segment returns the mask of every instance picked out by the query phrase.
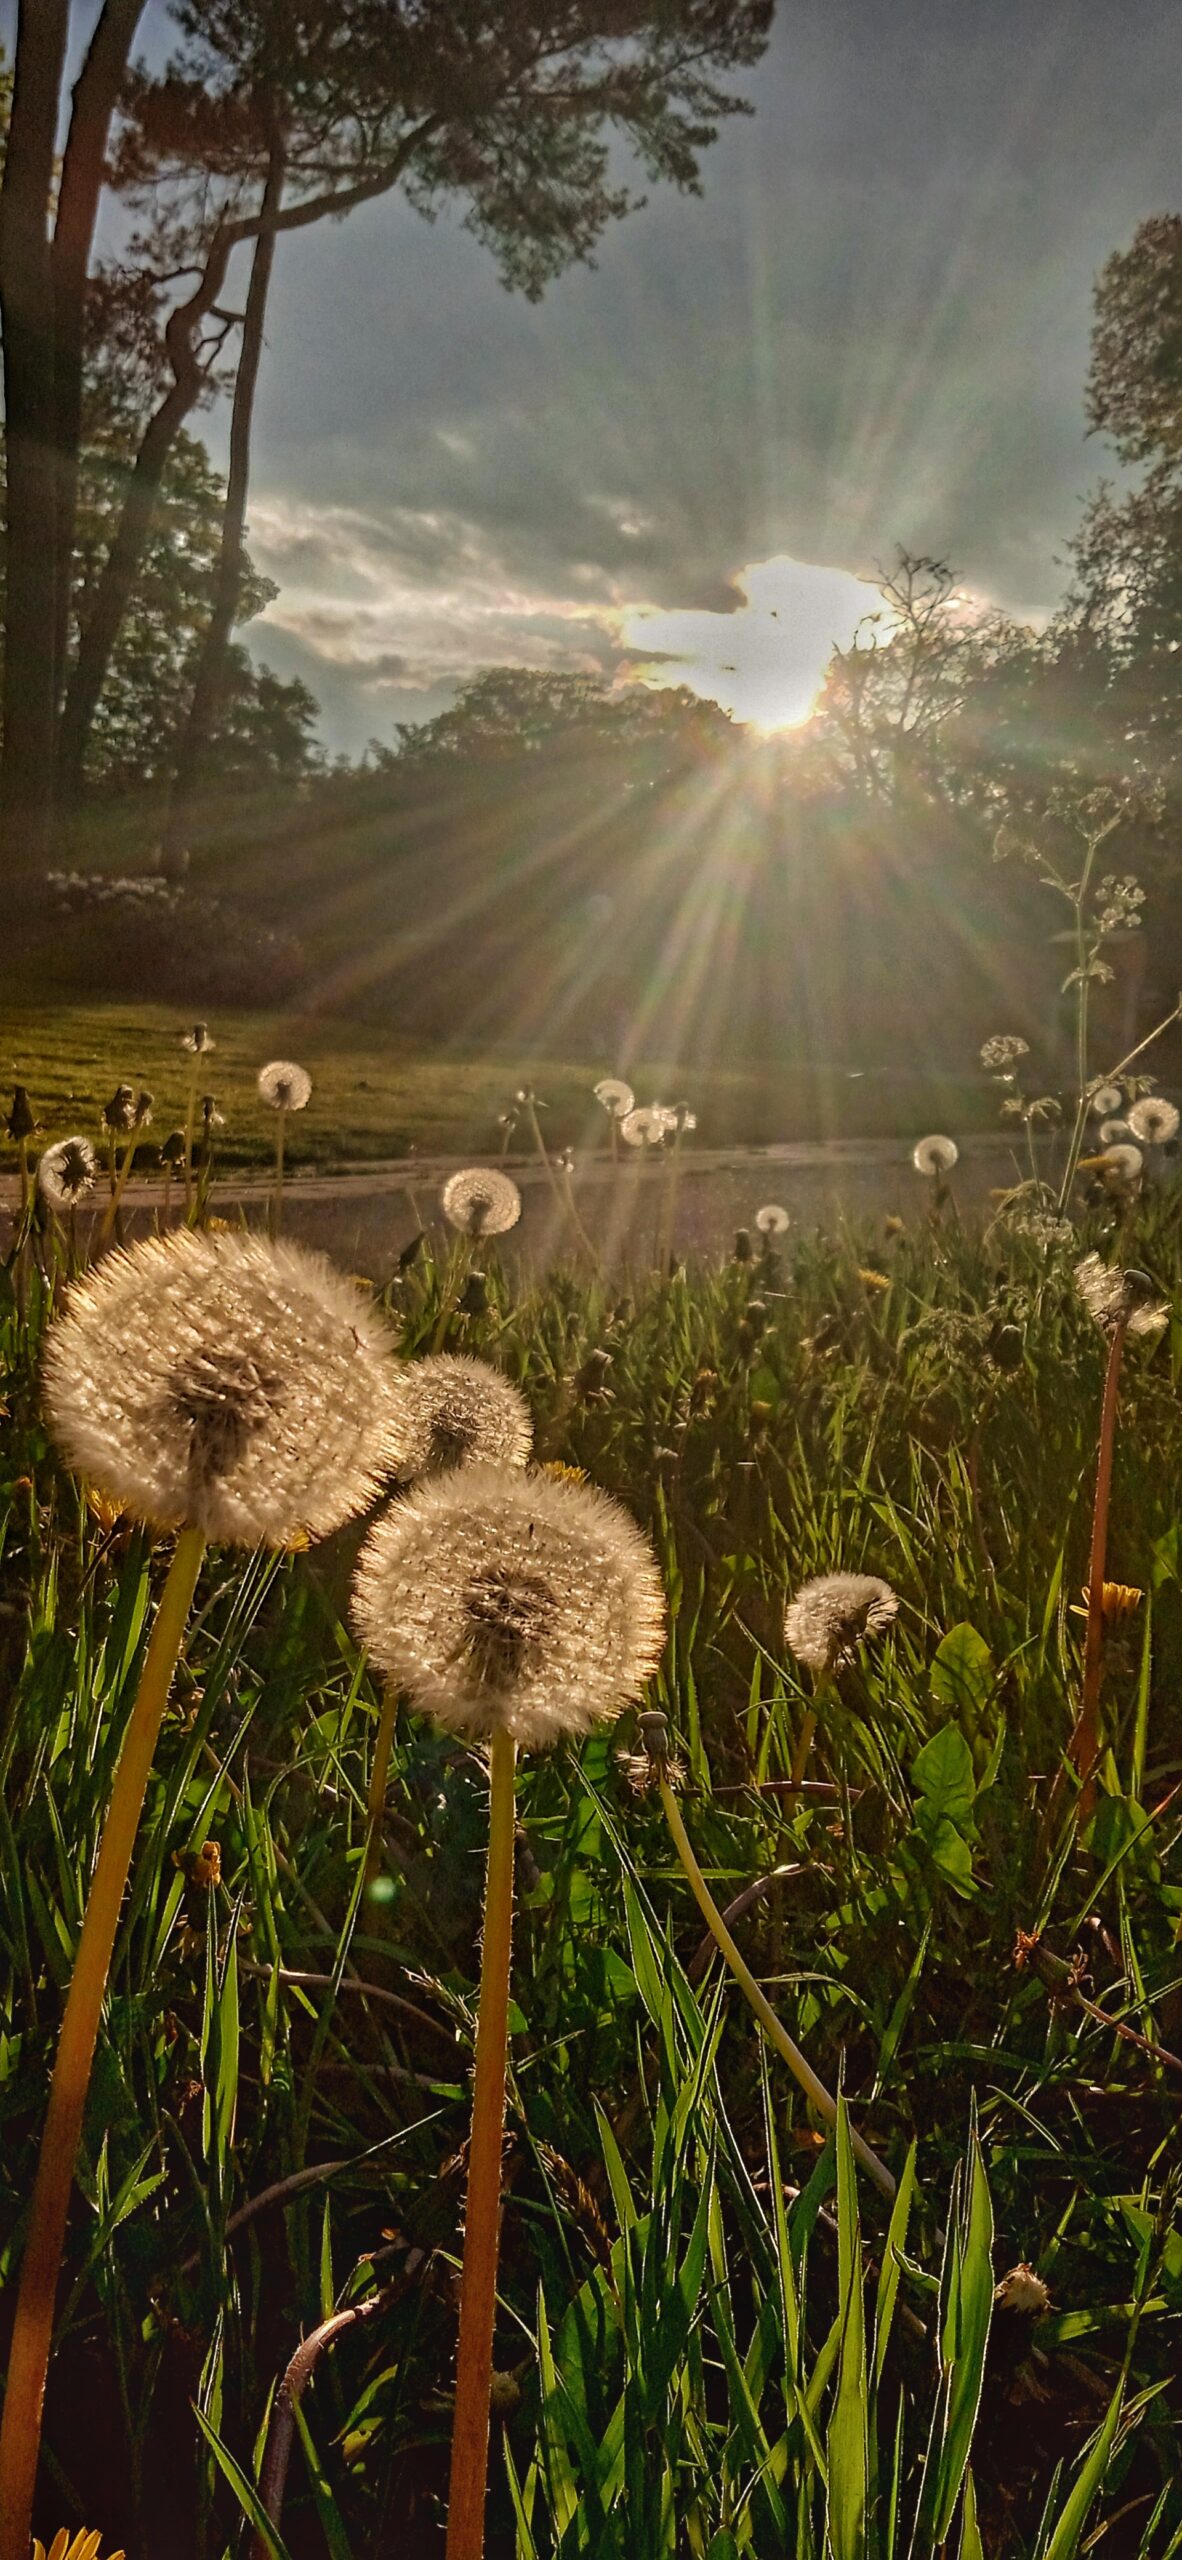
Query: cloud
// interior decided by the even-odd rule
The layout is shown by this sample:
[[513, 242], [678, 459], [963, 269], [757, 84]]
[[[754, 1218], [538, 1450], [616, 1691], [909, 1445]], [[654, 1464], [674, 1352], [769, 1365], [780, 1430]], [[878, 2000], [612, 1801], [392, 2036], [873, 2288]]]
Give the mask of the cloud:
[[1128, 42], [1128, 0], [983, 0], [895, 0], [886, 44], [880, 0], [783, 0], [771, 53], [750, 82], [757, 111], [705, 155], [701, 200], [654, 189], [648, 209], [604, 237], [596, 268], [562, 277], [536, 309], [499, 290], [487, 256], [451, 214], [428, 227], [396, 199], [280, 242], [259, 414], [250, 546], [283, 589], [251, 644], [301, 671], [323, 696], [333, 740], [356, 744], [380, 705], [441, 700], [486, 663], [607, 666], [649, 644], [644, 664], [737, 667], [758, 637], [784, 639], [751, 581], [762, 565], [789, 562], [864, 580], [898, 543], [948, 557], [964, 583], [1014, 609], [1046, 610], [1063, 586], [1062, 554], [1104, 455], [1083, 436], [1092, 278], [1110, 248], [1176, 192], [1176, 0], [1138, 0], [1136, 44]]

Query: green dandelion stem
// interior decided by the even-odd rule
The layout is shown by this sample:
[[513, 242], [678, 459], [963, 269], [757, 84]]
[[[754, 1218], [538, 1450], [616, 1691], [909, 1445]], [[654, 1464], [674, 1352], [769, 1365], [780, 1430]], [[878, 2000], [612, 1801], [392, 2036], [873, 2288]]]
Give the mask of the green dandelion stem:
[[200, 1061], [199, 1056], [195, 1053], [189, 1079], [186, 1102], [184, 1158], [184, 1194], [186, 1218], [191, 1211], [193, 1200], [193, 1161], [197, 1090]]
[[277, 1113], [275, 1180], [268, 1216], [268, 1232], [272, 1242], [278, 1237], [281, 1227], [284, 1166], [284, 1146], [286, 1111], [281, 1107]]
[[201, 1531], [189, 1528], [180, 1534], [159, 1606], [138, 1691], [121, 1752], [77, 1950], [56, 2057], [21, 2269], [0, 2436], [0, 2560], [28, 2560], [42, 2415], [60, 2265], [86, 2099], [118, 1922], [150, 1769], [205, 1546]]
[[399, 1693], [393, 1683], [388, 1683], [383, 1696], [368, 1794], [368, 1826], [366, 1860], [366, 1881], [370, 1881], [378, 1865], [380, 1853], [381, 1827], [397, 1713]]
[[457, 2359], [446, 2560], [481, 2560], [484, 2544], [493, 2342], [501, 2204], [515, 1841], [515, 1743], [502, 1728], [492, 1736], [490, 1825]]
[[1080, 1710], [1071, 1739], [1071, 1756], [1079, 1776], [1081, 1791], [1076, 1812], [1079, 1828], [1089, 1819], [1094, 1800], [1094, 1770], [1099, 1751], [1099, 1707], [1104, 1631], [1103, 1597], [1119, 1385], [1128, 1317], [1118, 1321], [1110, 1343], [1103, 1395], [1092, 1524], [1083, 1676]]
[[[837, 2127], [837, 2108], [834, 2099], [786, 2031], [744, 1959], [711, 1894], [686, 1831], [676, 1799], [665, 1775], [659, 1777], [660, 1797], [672, 1839], [706, 1925], [774, 2048], [785, 2062], [812, 2105], [831, 2127]], [[893, 2200], [897, 2184], [887, 2168], [859, 2134], [851, 2129], [851, 2140], [855, 2155], [885, 2196]]]

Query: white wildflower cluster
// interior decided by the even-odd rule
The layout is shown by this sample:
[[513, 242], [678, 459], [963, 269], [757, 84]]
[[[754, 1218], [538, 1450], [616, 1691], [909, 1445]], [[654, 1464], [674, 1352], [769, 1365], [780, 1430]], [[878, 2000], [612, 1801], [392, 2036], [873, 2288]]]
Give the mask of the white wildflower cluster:
[[47, 884], [56, 903], [65, 910], [78, 910], [123, 901], [145, 908], [164, 910], [177, 904], [184, 894], [176, 883], [157, 873], [122, 875], [52, 870], [46, 874]]
[[1019, 1059], [1029, 1054], [1029, 1043], [1019, 1035], [996, 1035], [985, 1041], [980, 1050], [981, 1065], [989, 1072], [1009, 1081], [1013, 1081], [1013, 1073]]
[[1097, 887], [1095, 903], [1097, 924], [1102, 934], [1134, 929], [1140, 926], [1142, 919], [1139, 911], [1145, 902], [1146, 892], [1133, 875], [1106, 875]]

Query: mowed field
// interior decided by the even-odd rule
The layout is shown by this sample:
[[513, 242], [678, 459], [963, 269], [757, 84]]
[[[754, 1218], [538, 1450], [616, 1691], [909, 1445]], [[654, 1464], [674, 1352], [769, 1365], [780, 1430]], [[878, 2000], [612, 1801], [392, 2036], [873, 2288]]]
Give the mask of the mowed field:
[[[257, 1098], [257, 1070], [274, 1058], [295, 1058], [314, 1079], [311, 1103], [287, 1128], [287, 1162], [328, 1169], [424, 1152], [487, 1156], [503, 1143], [499, 1120], [525, 1082], [544, 1104], [543, 1129], [550, 1144], [603, 1145], [607, 1126], [590, 1088], [604, 1073], [626, 1073], [641, 1099], [688, 1100], [698, 1115], [700, 1143], [719, 1146], [844, 1137], [918, 1135], [931, 1126], [960, 1130], [994, 1125], [995, 1098], [984, 1077], [856, 1076], [839, 1067], [778, 1067], [755, 1061], [706, 1071], [661, 1058], [568, 1060], [499, 1050], [467, 1055], [461, 1046], [428, 1054], [379, 1024], [274, 1012], [226, 1011], [209, 1021], [214, 1046], [199, 1065], [198, 1093], [212, 1093], [224, 1121], [217, 1135], [218, 1160], [228, 1167], [263, 1162], [274, 1147], [274, 1118]], [[187, 1024], [173, 1006], [57, 1003], [50, 999], [0, 1009], [0, 1087], [6, 1109], [14, 1081], [26, 1085], [47, 1140], [76, 1132], [95, 1135], [104, 1103], [120, 1080], [152, 1092], [155, 1138], [183, 1122], [191, 1060], [180, 1044]], [[530, 1145], [528, 1124], [520, 1121], [514, 1146]]]

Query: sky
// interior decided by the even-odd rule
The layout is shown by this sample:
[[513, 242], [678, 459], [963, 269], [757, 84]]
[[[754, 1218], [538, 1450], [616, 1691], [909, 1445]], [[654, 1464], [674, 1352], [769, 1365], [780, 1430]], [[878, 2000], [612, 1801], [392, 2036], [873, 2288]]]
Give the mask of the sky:
[[[248, 534], [254, 559], [281, 590], [249, 637], [257, 655], [312, 686], [328, 745], [351, 752], [439, 709], [481, 668], [504, 663], [687, 683], [764, 728], [806, 717], [829, 652], [875, 603], [874, 570], [900, 544], [950, 559], [968, 591], [1035, 619], [1054, 604], [1083, 494], [1111, 461], [1084, 428], [1083, 397], [1094, 274], [1146, 213], [1179, 205], [1182, 17], [1177, 0], [781, 0], [769, 54], [744, 83], [755, 114], [733, 122], [703, 159], [700, 200], [665, 189], [603, 238], [595, 268], [571, 270], [533, 307], [503, 290], [490, 257], [449, 214], [429, 226], [397, 198], [280, 242], [259, 401]], [[214, 414], [201, 429], [220, 459], [226, 422]]]

